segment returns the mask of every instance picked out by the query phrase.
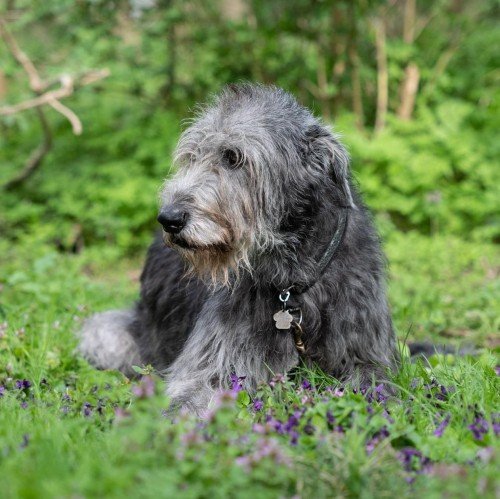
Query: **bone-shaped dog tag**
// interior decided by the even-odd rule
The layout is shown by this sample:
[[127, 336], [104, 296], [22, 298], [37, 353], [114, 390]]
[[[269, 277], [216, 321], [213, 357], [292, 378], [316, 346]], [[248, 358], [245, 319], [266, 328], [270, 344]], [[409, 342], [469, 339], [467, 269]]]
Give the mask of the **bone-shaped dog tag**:
[[286, 310], [281, 310], [273, 315], [273, 319], [274, 319], [276, 324], [276, 328], [280, 330], [288, 330], [290, 329], [293, 318], [291, 314]]

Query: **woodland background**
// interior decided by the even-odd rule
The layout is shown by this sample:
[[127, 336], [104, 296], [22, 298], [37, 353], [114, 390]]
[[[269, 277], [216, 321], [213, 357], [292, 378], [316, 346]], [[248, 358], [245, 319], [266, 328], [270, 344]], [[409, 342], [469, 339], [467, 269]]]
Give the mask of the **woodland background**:
[[[395, 0], [389, 1], [251, 0], [213, 1], [145, 0], [125, 1], [9, 0], [1, 12], [3, 30], [12, 34], [37, 69], [42, 84], [33, 83], [4, 42], [0, 47], [0, 180], [8, 186], [2, 193], [1, 232], [16, 240], [30, 234], [59, 247], [61, 251], [78, 251], [85, 246], [102, 243], [115, 245], [125, 252], [140, 250], [147, 244], [154, 222], [156, 188], [169, 173], [171, 149], [179, 134], [181, 120], [191, 115], [191, 108], [227, 83], [245, 79], [281, 85], [333, 124], [344, 136], [353, 158], [353, 169], [369, 204], [387, 229], [418, 232], [425, 235], [452, 234], [472, 241], [499, 242], [498, 200], [500, 196], [499, 149], [499, 2], [495, 0]], [[49, 105], [16, 112], [15, 104], [68, 87], [60, 101], [75, 112], [84, 128], [80, 136], [73, 136], [70, 122]], [[44, 154], [27, 179], [15, 181], [39, 143], [45, 144]], [[109, 76], [80, 88], [98, 69], [97, 77]]]
[[[2, 497], [465, 497], [498, 497], [499, 414], [500, 244], [500, 1], [491, 0], [0, 0], [0, 457]], [[392, 382], [399, 389], [395, 401], [382, 394], [331, 391], [336, 382], [319, 373], [305, 372], [306, 381], [274, 382], [253, 399], [238, 386], [205, 426], [190, 417], [170, 424], [162, 414], [167, 404], [161, 383], [146, 366], [142, 382], [132, 384], [119, 373], [96, 371], [74, 353], [75, 335], [83, 318], [102, 309], [129, 307], [137, 297], [139, 273], [147, 246], [156, 228], [157, 192], [171, 172], [171, 154], [186, 118], [224, 84], [242, 80], [279, 84], [333, 125], [350, 151], [353, 173], [374, 215], [388, 256], [390, 300], [398, 338], [423, 339], [459, 346], [474, 355], [433, 357], [429, 362], [405, 363]]]

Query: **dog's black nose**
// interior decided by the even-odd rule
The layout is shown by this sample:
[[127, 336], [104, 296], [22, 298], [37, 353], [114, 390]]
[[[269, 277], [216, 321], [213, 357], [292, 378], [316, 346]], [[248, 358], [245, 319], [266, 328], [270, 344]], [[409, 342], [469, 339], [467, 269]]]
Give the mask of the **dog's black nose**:
[[168, 205], [161, 210], [157, 218], [158, 222], [163, 226], [164, 231], [169, 233], [176, 234], [180, 232], [185, 226], [188, 218], [188, 213], [182, 208], [178, 206], [174, 205]]

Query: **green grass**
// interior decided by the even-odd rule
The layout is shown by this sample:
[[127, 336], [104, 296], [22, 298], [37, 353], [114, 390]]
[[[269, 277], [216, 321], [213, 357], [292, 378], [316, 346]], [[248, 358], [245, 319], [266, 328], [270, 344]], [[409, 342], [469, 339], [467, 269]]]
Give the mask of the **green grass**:
[[[243, 391], [221, 398], [217, 409], [204, 425], [185, 414], [172, 421], [164, 413], [168, 405], [160, 378], [154, 376], [154, 395], [146, 390], [150, 377], [132, 382], [116, 372], [98, 372], [74, 354], [74, 333], [84, 317], [98, 310], [126, 306], [136, 299], [141, 258], [122, 260], [112, 248], [93, 247], [76, 256], [60, 254], [28, 235], [14, 246], [0, 239], [0, 383], [4, 388], [0, 401], [0, 498], [8, 497], [329, 497], [495, 497], [499, 486], [497, 479], [499, 442], [492, 429], [492, 419], [499, 419], [499, 378], [495, 372], [499, 317], [498, 251], [494, 246], [471, 244], [449, 237], [426, 238], [413, 234], [389, 235], [386, 247], [391, 266], [390, 296], [399, 337], [427, 338], [437, 342], [470, 343], [479, 349], [475, 356], [432, 357], [431, 362], [405, 363], [393, 380], [395, 395], [389, 398], [346, 390], [342, 397], [334, 393], [335, 382], [320, 372], [299, 370], [286, 381], [277, 380], [274, 387], [263, 386], [256, 398], [264, 403], [262, 410], [253, 410], [254, 401]], [[478, 417], [489, 425], [478, 440], [469, 427]], [[450, 419], [441, 437], [433, 434], [444, 418]], [[32, 386], [16, 388], [16, 380], [29, 380]], [[308, 379], [314, 389], [302, 388], [302, 379]], [[416, 456], [403, 463], [411, 448]], [[297, 425], [289, 418], [298, 411]]]

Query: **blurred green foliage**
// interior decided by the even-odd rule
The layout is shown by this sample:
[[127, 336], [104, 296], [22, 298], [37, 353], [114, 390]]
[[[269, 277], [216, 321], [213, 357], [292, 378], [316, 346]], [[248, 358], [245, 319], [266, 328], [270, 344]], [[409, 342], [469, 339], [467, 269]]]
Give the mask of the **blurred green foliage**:
[[[154, 226], [157, 190], [170, 171], [172, 150], [180, 132], [182, 119], [191, 116], [193, 106], [226, 83], [245, 79], [281, 85], [334, 124], [352, 153], [354, 174], [383, 227], [418, 231], [424, 234], [454, 234], [477, 240], [499, 242], [498, 200], [500, 196], [499, 142], [496, 135], [499, 125], [499, 53], [494, 49], [500, 44], [499, 5], [495, 0], [468, 2], [420, 0], [412, 13], [412, 0], [384, 1], [250, 0], [203, 2], [199, 0], [116, 1], [62, 0], [40, 1], [10, 0], [0, 13], [9, 29], [46, 79], [65, 73], [78, 74], [81, 70], [108, 67], [112, 76], [92, 86], [86, 86], [64, 101], [82, 118], [84, 134], [75, 138], [64, 118], [47, 107], [54, 145], [39, 169], [19, 187], [0, 193], [0, 231], [5, 238], [49, 243], [64, 251], [78, 251], [81, 247], [99, 243], [114, 245], [121, 253], [130, 253], [144, 247]], [[34, 109], [8, 116], [0, 116], [0, 185], [20, 170], [42, 134]], [[27, 77], [4, 45], [0, 44], [0, 107], [32, 97]], [[387, 117], [382, 128], [374, 132], [381, 90], [376, 81], [380, 73], [375, 26], [384, 25], [388, 88]], [[411, 63], [418, 67], [419, 79], [415, 105], [405, 119], [400, 116], [406, 67]]]
[[[16, 188], [1, 188], [21, 170], [43, 135], [34, 109], [6, 116], [1, 109], [33, 97], [27, 76], [0, 38], [0, 433], [1, 497], [224, 497], [313, 497], [494, 497], [498, 479], [498, 443], [492, 428], [484, 439], [476, 439], [469, 428], [475, 417], [497, 418], [498, 356], [481, 350], [477, 356], [432, 356], [429, 364], [404, 362], [394, 381], [400, 395], [386, 406], [369, 406], [357, 392], [326, 402], [322, 393], [306, 393], [299, 383], [261, 389], [260, 398], [283, 421], [298, 406], [304, 406], [315, 432], [303, 432], [298, 446], [290, 446], [287, 435], [262, 435], [283, 450], [293, 466], [277, 464], [275, 453], [258, 461], [249, 472], [237, 463], [261, 443], [252, 423], [263, 423], [263, 413], [248, 411], [249, 398], [220, 409], [204, 426], [188, 416], [171, 425], [163, 412], [168, 403], [159, 384], [150, 399], [132, 396], [129, 380], [114, 371], [97, 371], [75, 355], [75, 334], [82, 318], [98, 310], [127, 307], [137, 296], [139, 267], [155, 226], [156, 192], [171, 172], [171, 155], [185, 119], [192, 116], [194, 107], [225, 84], [243, 79], [281, 85], [334, 125], [351, 152], [353, 172], [378, 223], [390, 264], [389, 295], [398, 337], [453, 341], [498, 349], [500, 279], [498, 202], [500, 185], [499, 159], [499, 0], [215, 0], [7, 0], [0, 5], [0, 17], [46, 80], [55, 79], [50, 89], [59, 88], [58, 76], [109, 67], [111, 76], [62, 100], [82, 119], [83, 135], [76, 137], [64, 117], [45, 105], [54, 145], [37, 170]], [[432, 459], [432, 473], [406, 472], [399, 461], [400, 446], [410, 446]], [[326, 408], [349, 422], [343, 435], [327, 428]], [[389, 429], [391, 435], [368, 453], [367, 442], [377, 430]], [[305, 372], [316, 387], [334, 382], [318, 372]], [[431, 397], [428, 387], [437, 380], [433, 391], [447, 387], [449, 398]], [[415, 96], [408, 91], [408, 74], [418, 75]], [[438, 423], [451, 416], [443, 437], [435, 435]], [[30, 380], [31, 387], [19, 390], [15, 381]], [[388, 81], [386, 104], [383, 89], [384, 71]]]

